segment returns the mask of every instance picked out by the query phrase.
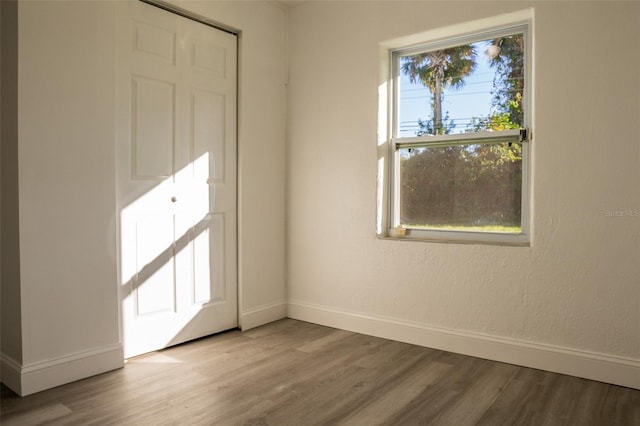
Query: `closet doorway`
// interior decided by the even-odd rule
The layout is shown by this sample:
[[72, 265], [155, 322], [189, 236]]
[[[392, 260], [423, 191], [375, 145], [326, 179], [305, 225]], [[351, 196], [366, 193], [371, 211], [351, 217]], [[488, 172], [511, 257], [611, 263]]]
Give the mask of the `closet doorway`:
[[237, 131], [237, 36], [233, 34], [140, 1], [118, 3], [117, 96], [117, 120], [119, 275], [123, 343], [126, 358], [180, 343], [237, 326]]

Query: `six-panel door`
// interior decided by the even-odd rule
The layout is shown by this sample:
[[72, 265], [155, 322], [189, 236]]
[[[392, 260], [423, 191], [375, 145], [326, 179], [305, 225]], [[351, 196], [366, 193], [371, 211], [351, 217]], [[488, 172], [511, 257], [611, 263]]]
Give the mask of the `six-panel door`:
[[119, 5], [118, 92], [118, 172], [120, 243], [120, 278], [125, 356], [129, 357], [237, 326], [236, 209], [236, 36], [140, 2], [127, 2]]

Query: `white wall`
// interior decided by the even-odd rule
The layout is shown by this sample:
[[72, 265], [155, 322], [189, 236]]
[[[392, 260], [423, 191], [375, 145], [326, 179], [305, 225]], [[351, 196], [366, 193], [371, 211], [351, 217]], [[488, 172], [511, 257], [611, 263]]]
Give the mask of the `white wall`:
[[[289, 13], [290, 78], [288, 104], [288, 277], [289, 316], [470, 354], [640, 387], [640, 216], [607, 217], [606, 210], [640, 210], [640, 149], [636, 126], [640, 111], [640, 61], [635, 53], [640, 36], [640, 3], [477, 2], [310, 2], [294, 6]], [[375, 234], [376, 209], [378, 46], [385, 41], [440, 27], [522, 9], [535, 6], [535, 121], [533, 127], [533, 231], [531, 248], [376, 240]]]
[[22, 359], [17, 372], [21, 377], [20, 393], [28, 393], [58, 384], [62, 374], [68, 380], [94, 374], [123, 365], [118, 328], [118, 315], [115, 280], [114, 91], [114, 6], [107, 2], [20, 2], [18, 9], [18, 162], [20, 261], [21, 339]]
[[[23, 395], [124, 365], [119, 330], [116, 269], [115, 190], [115, 52], [116, 2], [32, 1], [18, 3], [18, 140], [20, 264], [19, 298], [21, 320], [13, 323], [18, 335], [10, 344], [21, 350], [2, 353], [3, 381]], [[194, 2], [180, 6], [241, 31], [239, 97], [239, 197], [241, 324], [245, 329], [285, 316], [284, 194], [285, 190], [285, 89], [284, 85], [286, 12], [280, 6], [261, 2]]]

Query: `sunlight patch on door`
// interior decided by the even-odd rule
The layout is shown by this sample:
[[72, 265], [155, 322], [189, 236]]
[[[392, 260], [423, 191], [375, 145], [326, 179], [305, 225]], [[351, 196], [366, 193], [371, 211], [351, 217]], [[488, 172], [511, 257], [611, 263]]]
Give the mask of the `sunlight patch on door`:
[[165, 312], [175, 312], [175, 284], [174, 263], [170, 254], [173, 243], [173, 219], [167, 215], [159, 215], [157, 216], [148, 216], [143, 220], [138, 221], [136, 225], [137, 265], [137, 277], [138, 285], [135, 290], [135, 296], [136, 316]]
[[[210, 188], [208, 183], [210, 162], [209, 153], [205, 153], [174, 174], [174, 179], [166, 179], [123, 209], [121, 213], [121, 234], [122, 248], [121, 271], [123, 284], [128, 292], [127, 299], [135, 317], [150, 315], [179, 314], [181, 310], [190, 317], [198, 313], [187, 307], [195, 304], [202, 305], [210, 302], [221, 290], [215, 291], [218, 286], [224, 288], [223, 277], [223, 259], [216, 259], [215, 252], [224, 252], [210, 249], [210, 244], [225, 245], [212, 237], [223, 233], [223, 221], [209, 213], [215, 206], [215, 199], [210, 199]], [[177, 294], [176, 290], [185, 279], [191, 283], [185, 287], [192, 289], [189, 295]]]

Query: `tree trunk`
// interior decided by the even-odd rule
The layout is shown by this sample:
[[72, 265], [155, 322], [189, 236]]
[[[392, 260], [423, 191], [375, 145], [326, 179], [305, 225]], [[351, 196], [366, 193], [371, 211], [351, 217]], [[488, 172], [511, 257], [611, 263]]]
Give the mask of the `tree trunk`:
[[442, 111], [442, 77], [438, 75], [435, 80], [435, 84], [433, 96], [434, 96], [433, 103], [433, 117], [434, 123], [433, 127], [434, 131], [434, 134], [443, 134]]

